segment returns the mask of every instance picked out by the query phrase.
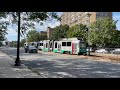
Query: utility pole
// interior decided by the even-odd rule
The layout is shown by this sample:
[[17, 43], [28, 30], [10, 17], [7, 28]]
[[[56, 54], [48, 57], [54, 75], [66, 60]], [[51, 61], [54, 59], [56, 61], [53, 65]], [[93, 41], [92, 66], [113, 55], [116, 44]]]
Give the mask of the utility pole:
[[88, 56], [90, 56], [90, 17], [92, 14], [88, 12], [86, 12], [84, 13], [88, 16], [86, 17], [89, 17], [89, 21], [88, 30]]

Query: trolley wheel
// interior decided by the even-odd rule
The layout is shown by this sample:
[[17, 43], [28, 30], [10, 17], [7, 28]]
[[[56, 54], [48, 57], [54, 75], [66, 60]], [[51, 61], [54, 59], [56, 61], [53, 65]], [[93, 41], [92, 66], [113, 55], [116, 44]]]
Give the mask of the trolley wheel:
[[85, 56], [88, 54], [84, 53], [82, 54]]

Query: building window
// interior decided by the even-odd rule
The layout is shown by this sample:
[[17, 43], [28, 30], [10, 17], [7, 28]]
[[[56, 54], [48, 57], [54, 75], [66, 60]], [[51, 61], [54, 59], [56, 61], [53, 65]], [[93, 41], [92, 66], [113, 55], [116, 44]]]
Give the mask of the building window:
[[78, 20], [75, 20], [75, 22], [78, 22]]
[[107, 13], [106, 12], [102, 13], [105, 15], [103, 16], [107, 16]]
[[100, 16], [104, 16], [104, 12], [101, 12]]
[[89, 23], [89, 20], [86, 20], [87, 23]]
[[76, 20], [74, 19], [76, 18], [72, 18], [72, 21]]

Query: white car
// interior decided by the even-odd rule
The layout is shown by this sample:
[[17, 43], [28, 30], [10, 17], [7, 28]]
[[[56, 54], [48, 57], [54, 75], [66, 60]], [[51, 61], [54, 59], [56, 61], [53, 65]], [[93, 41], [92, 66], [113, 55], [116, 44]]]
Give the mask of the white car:
[[38, 51], [36, 47], [34, 46], [29, 46], [29, 53], [38, 53]]
[[120, 54], [120, 49], [114, 49], [116, 50], [112, 50], [111, 53], [114, 54]]
[[110, 53], [106, 50], [104, 49], [100, 49], [95, 51], [97, 53]]

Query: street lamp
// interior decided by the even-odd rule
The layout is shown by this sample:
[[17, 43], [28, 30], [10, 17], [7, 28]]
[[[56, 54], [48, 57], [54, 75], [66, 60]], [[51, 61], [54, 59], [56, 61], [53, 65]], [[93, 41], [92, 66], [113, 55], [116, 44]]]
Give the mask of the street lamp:
[[88, 29], [88, 54], [90, 57], [90, 16], [93, 15], [89, 12], [85, 12], [85, 14], [88, 18], [89, 16], [89, 20]]
[[15, 65], [13, 66], [21, 66], [21, 63], [19, 55], [20, 51], [19, 47], [20, 45], [20, 21], [21, 23], [20, 18], [20, 12], [18, 12], [18, 35], [17, 48], [17, 57], [15, 61]]

